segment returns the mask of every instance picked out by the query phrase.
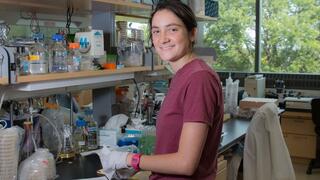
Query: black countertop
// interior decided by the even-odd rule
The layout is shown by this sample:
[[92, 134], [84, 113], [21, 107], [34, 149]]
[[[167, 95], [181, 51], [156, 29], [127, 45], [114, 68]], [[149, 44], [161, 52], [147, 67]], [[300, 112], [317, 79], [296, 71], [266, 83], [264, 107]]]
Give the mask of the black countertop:
[[228, 149], [237, 144], [237, 143], [245, 138], [245, 135], [250, 123], [250, 121], [251, 120], [234, 118], [224, 122], [223, 127], [223, 138], [218, 150], [218, 153], [221, 154], [227, 150]]

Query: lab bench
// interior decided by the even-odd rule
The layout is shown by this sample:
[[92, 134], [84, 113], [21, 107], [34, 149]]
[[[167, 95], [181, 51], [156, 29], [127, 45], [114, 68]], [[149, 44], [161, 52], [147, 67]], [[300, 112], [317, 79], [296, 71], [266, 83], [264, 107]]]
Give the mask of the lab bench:
[[[73, 179], [88, 178], [97, 177], [97, 171], [102, 168], [98, 155], [94, 154], [84, 157], [76, 157], [73, 161], [67, 162], [68, 161], [61, 162], [56, 164], [57, 170], [57, 174], [59, 175], [58, 180], [69, 179]], [[218, 154], [221, 155], [227, 150], [235, 146], [240, 142], [244, 140], [247, 129], [250, 123], [250, 120], [244, 119], [235, 118], [225, 121], [223, 127], [223, 131], [224, 133], [222, 141], [218, 149]]]

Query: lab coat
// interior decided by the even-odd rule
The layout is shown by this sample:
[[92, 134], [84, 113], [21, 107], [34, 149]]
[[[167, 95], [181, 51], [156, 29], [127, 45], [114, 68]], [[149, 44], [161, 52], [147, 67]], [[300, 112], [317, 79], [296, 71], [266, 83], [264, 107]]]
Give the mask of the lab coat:
[[258, 109], [253, 118], [249, 126], [246, 134], [244, 152], [244, 158], [243, 162], [244, 168], [244, 180], [296, 180], [294, 171], [288, 150], [281, 131], [277, 108], [274, 103], [267, 103]]

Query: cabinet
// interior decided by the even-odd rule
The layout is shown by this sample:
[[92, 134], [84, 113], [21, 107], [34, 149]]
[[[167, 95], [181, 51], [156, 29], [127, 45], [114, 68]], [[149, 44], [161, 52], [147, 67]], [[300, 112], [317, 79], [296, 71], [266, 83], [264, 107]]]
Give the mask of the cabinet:
[[217, 166], [217, 171], [216, 180], [227, 180], [227, 160], [224, 159], [224, 156], [220, 156], [218, 159]]
[[315, 126], [312, 120], [311, 112], [303, 112], [285, 111], [281, 116], [281, 126], [283, 133], [291, 157], [300, 158], [310, 159], [315, 158], [316, 152], [316, 135], [314, 130]]

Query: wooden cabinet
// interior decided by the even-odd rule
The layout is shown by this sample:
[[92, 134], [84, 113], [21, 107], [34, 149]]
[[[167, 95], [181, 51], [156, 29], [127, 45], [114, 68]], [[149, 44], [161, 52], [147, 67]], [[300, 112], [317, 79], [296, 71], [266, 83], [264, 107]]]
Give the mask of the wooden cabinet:
[[223, 159], [223, 156], [221, 156], [218, 158], [218, 162], [217, 171], [216, 180], [227, 180], [227, 160]]
[[285, 111], [281, 116], [281, 126], [285, 140], [291, 157], [303, 158], [310, 159], [315, 158], [316, 152], [316, 135], [314, 130], [315, 126], [312, 120], [312, 116], [310, 112], [301, 112]]

